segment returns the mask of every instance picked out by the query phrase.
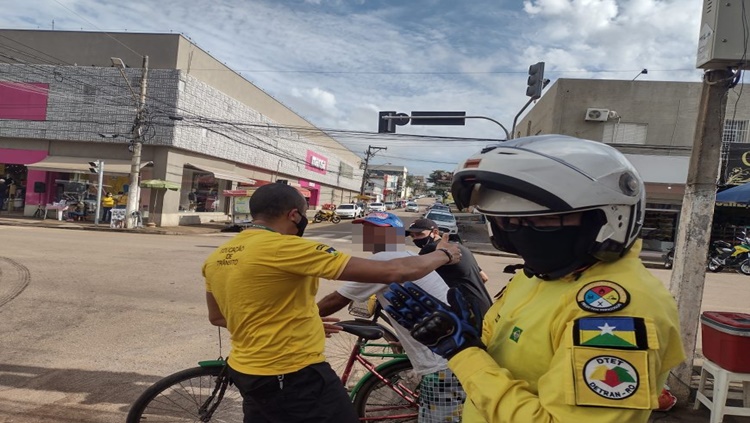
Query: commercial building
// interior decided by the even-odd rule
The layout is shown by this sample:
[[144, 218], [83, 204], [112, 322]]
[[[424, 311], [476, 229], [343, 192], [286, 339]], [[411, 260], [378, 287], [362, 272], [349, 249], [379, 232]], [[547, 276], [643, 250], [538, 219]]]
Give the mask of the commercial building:
[[[625, 154], [638, 170], [646, 183], [647, 211], [643, 234], [647, 247], [662, 250], [672, 246], [685, 187], [697, 118], [702, 83], [683, 82], [559, 79], [547, 89], [542, 97], [516, 126], [515, 137], [555, 133], [599, 141], [612, 145]], [[729, 91], [725, 115], [723, 169], [723, 182], [732, 172], [731, 159], [740, 151], [748, 151], [750, 140], [750, 97], [741, 95], [742, 86]], [[745, 170], [750, 181], [750, 164]]]
[[[4, 63], [0, 63], [0, 173], [14, 180], [14, 198], [5, 208], [32, 216], [39, 205], [72, 198], [90, 200], [96, 188], [89, 161], [103, 161], [105, 190], [139, 196], [140, 209], [149, 214], [149, 220], [163, 226], [226, 220], [229, 215], [237, 215], [224, 191], [251, 188], [276, 181], [295, 185], [314, 208], [325, 203], [344, 203], [358, 194], [362, 177], [361, 158], [180, 34], [149, 34], [24, 30], [0, 30], [0, 57]], [[131, 147], [138, 95], [141, 86], [143, 56], [148, 56], [147, 94], [142, 159], [141, 180], [156, 179], [178, 183], [179, 191], [129, 187], [132, 159]], [[124, 69], [113, 66], [123, 62]]]

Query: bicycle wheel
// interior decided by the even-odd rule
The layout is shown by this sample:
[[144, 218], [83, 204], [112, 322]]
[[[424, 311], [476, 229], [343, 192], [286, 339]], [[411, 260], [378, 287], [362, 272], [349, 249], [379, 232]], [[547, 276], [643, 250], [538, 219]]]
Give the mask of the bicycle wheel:
[[215, 390], [217, 378], [223, 367], [198, 367], [184, 370], [166, 377], [160, 380], [148, 388], [132, 405], [127, 417], [126, 423], [155, 422], [239, 422], [243, 421], [242, 398], [239, 392], [233, 384], [229, 384], [218, 406], [209, 420], [202, 420], [203, 414], [200, 409]]
[[[337, 375], [342, 376], [353, 349], [357, 341], [357, 336], [347, 332], [342, 331], [333, 335], [326, 340], [325, 353], [326, 359], [329, 363]], [[383, 329], [384, 337], [381, 339], [369, 342], [365, 350], [369, 354], [402, 354], [403, 350], [399, 343], [398, 339], [391, 330], [381, 325], [376, 325]], [[347, 379], [345, 385], [347, 390], [351, 390], [368, 371], [360, 364], [355, 362]], [[377, 366], [393, 358], [394, 357], [380, 357], [367, 355], [366, 359]], [[360, 321], [345, 321], [354, 323]]]
[[[353, 400], [354, 406], [359, 416], [361, 421], [417, 422], [419, 411], [417, 401], [409, 401], [388, 385], [373, 375], [360, 387]], [[421, 379], [413, 370], [412, 364], [407, 360], [399, 360], [385, 366], [377, 372], [393, 384], [397, 384], [406, 388], [416, 395]], [[419, 398], [411, 398], [416, 400]]]

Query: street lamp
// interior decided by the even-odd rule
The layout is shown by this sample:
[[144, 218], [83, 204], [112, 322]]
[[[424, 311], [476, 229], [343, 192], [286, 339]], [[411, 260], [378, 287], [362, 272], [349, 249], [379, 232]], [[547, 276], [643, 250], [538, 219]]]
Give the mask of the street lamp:
[[137, 105], [137, 112], [132, 132], [132, 154], [130, 178], [130, 190], [126, 210], [126, 225], [129, 229], [135, 227], [136, 222], [135, 218], [135, 214], [138, 210], [138, 204], [140, 196], [139, 182], [143, 131], [145, 120], [145, 108], [146, 92], [148, 76], [148, 56], [143, 56], [143, 60], [142, 75], [140, 87], [140, 96], [137, 96], [124, 71], [125, 65], [122, 59], [113, 57], [111, 59], [113, 66], [119, 69], [120, 73], [125, 80], [130, 91]]

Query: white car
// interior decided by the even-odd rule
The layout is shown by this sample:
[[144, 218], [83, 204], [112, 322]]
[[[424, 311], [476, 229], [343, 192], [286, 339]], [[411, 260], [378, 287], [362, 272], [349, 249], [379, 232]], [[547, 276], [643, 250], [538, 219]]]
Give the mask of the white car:
[[452, 214], [441, 211], [434, 210], [429, 212], [425, 216], [425, 218], [432, 220], [436, 223], [441, 233], [448, 233], [451, 235], [458, 235], [458, 228], [455, 217]]
[[379, 202], [369, 203], [369, 211], [373, 211], [386, 212], [386, 207], [383, 203]]
[[419, 212], [419, 206], [417, 203], [413, 202], [407, 202], [406, 204], [405, 211], [408, 212]]
[[356, 204], [342, 204], [336, 208], [335, 212], [342, 218], [349, 218], [353, 219], [358, 217], [362, 217], [364, 215], [364, 211]]

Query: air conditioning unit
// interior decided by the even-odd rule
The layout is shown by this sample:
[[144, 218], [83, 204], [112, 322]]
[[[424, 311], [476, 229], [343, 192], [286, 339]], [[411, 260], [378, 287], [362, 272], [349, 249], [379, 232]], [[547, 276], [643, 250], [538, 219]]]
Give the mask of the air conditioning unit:
[[607, 121], [609, 116], [609, 109], [592, 108], [588, 108], [586, 112], [585, 119], [587, 121], [598, 121], [600, 122]]

